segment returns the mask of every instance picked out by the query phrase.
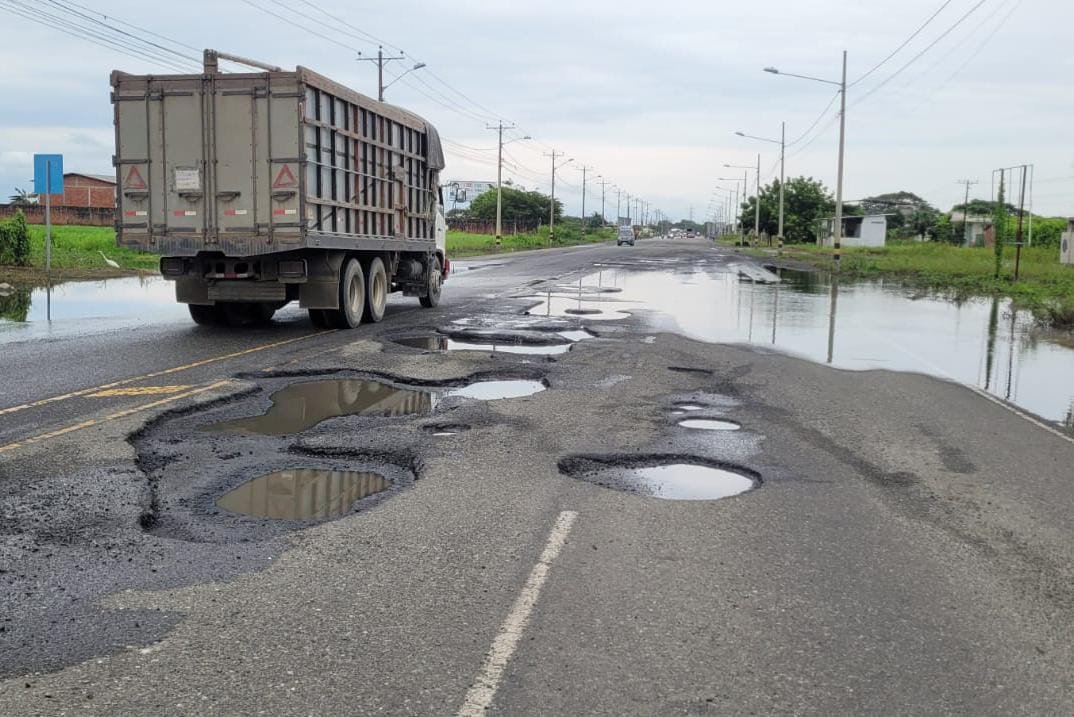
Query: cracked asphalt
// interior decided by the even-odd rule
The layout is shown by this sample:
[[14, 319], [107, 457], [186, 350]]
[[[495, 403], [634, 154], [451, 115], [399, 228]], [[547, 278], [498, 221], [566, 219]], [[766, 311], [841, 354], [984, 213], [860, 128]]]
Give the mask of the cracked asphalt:
[[[765, 349], [691, 341], [639, 309], [618, 320], [526, 315], [536, 296], [616, 262], [628, 270], [726, 271], [734, 256], [701, 242], [648, 240], [632, 248], [598, 245], [461, 262], [437, 310], [420, 310], [415, 300], [392, 298], [385, 322], [347, 332], [317, 332], [297, 310], [287, 310], [267, 329], [229, 330], [174, 324], [4, 344], [0, 433], [0, 714], [454, 714], [484, 685], [491, 714], [1074, 714], [1074, 537], [1071, 525], [1074, 443], [961, 385], [914, 373], [839, 370]], [[433, 392], [473, 381], [519, 378], [543, 380], [548, 388], [524, 397], [485, 401], [445, 395], [417, 415], [344, 415], [282, 437], [204, 432], [213, 423], [264, 413], [284, 385], [355, 377]], [[220, 511], [213, 500], [248, 478], [288, 467], [385, 471], [394, 484], [335, 520], [269, 521]], [[739, 467], [762, 481], [753, 491], [716, 501], [664, 501], [570, 476], [591, 462], [626, 469], [639, 458]], [[570, 352], [546, 356], [483, 351], [423, 351], [391, 341], [440, 329], [467, 339], [482, 331], [536, 339], [583, 328]], [[701, 405], [690, 417], [735, 420], [739, 431], [697, 431], [676, 426], [682, 401]], [[557, 552], [546, 548], [566, 513], [575, 515]], [[466, 429], [450, 435], [431, 435], [445, 424]]]

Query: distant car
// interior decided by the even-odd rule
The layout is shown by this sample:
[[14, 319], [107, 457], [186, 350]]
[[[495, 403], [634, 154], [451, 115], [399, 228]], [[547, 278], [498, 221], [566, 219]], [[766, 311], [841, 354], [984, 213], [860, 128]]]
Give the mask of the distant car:
[[617, 242], [617, 246], [620, 246], [624, 244], [635, 245], [635, 237], [633, 229], [627, 226], [621, 226], [618, 231]]

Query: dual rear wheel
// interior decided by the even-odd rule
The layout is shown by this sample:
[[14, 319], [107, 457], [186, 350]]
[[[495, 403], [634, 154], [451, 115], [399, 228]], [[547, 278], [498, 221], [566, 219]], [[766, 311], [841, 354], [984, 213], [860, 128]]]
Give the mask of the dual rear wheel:
[[342, 267], [339, 288], [339, 309], [310, 309], [309, 313], [312, 323], [319, 328], [337, 328], [344, 329], [356, 327], [364, 321], [379, 322], [384, 316], [390, 287], [386, 269], [382, 259], [378, 257], [373, 257], [362, 263], [357, 258], [348, 258]]

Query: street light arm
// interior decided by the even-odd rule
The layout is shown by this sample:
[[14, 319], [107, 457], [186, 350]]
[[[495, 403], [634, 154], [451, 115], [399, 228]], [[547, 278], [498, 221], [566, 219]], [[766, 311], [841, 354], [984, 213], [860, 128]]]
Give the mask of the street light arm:
[[[383, 89], [386, 89], [404, 77], [408, 74], [424, 67], [425, 67], [425, 63], [417, 63], [411, 68], [402, 73], [395, 78], [390, 82], [384, 85]], [[391, 58], [394, 59], [400, 59], [398, 58]]]
[[762, 141], [777, 144], [782, 144], [781, 140], [772, 139], [751, 135], [740, 132], [736, 132], [735, 134], [740, 137]]
[[838, 86], [842, 86], [842, 82], [808, 76], [785, 72], [772, 68], [764, 68], [764, 71], [773, 74], [777, 74], [782, 76], [791, 77], [819, 82]]

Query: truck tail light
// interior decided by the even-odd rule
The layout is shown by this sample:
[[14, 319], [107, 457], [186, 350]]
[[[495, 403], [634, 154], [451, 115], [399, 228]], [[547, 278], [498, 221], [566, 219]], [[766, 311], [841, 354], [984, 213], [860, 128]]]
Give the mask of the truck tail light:
[[177, 277], [186, 274], [186, 259], [179, 257], [162, 257], [160, 263], [160, 269], [163, 276]]

